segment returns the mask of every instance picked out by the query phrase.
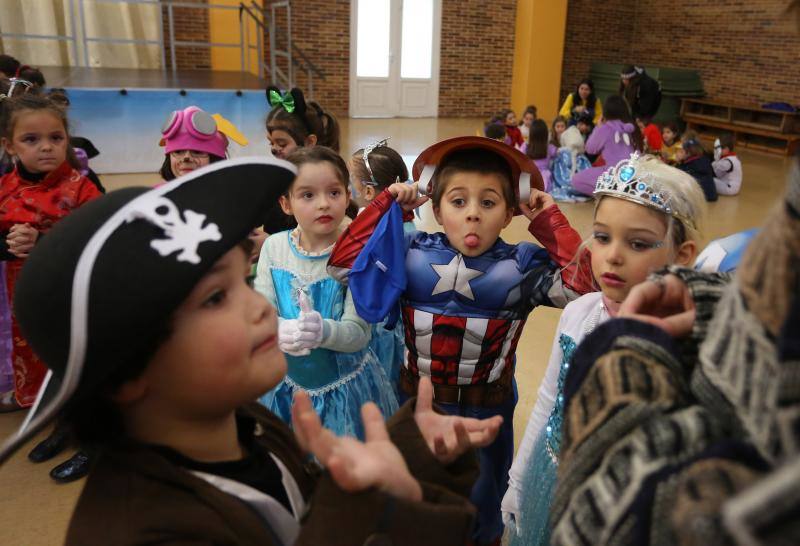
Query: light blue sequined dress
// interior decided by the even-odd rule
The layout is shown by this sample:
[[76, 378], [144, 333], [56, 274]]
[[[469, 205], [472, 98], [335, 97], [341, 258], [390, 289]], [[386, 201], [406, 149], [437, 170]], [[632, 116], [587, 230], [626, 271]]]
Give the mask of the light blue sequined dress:
[[561, 429], [563, 414], [563, 388], [573, 354], [576, 347], [575, 341], [568, 335], [560, 334], [559, 343], [563, 355], [558, 378], [558, 389], [555, 404], [544, 428], [536, 439], [525, 473], [520, 502], [522, 518], [516, 535], [512, 535], [511, 546], [549, 545], [549, 515], [551, 500], [555, 488], [561, 437]]
[[306, 253], [299, 249], [293, 232], [282, 232], [269, 237], [263, 247], [257, 270], [256, 289], [263, 293], [276, 307], [282, 320], [299, 317], [298, 291], [304, 291], [314, 308], [325, 321], [326, 336], [321, 346], [311, 351], [309, 355], [297, 357], [287, 354], [288, 374], [277, 387], [262, 397], [261, 402], [269, 409], [287, 422], [291, 423], [291, 404], [294, 391], [301, 388], [310, 395], [313, 406], [325, 426], [339, 435], [353, 435], [363, 439], [364, 433], [360, 413], [361, 406], [368, 401], [374, 401], [387, 419], [398, 407], [393, 388], [378, 359], [368, 343], [370, 326], [358, 317], [346, 287], [327, 275], [326, 265], [331, 249], [315, 254]]
[[563, 390], [574, 352], [585, 336], [609, 317], [601, 292], [596, 292], [584, 295], [566, 306], [559, 322], [556, 337], [546, 371], [540, 387], [536, 403], [529, 418], [527, 426], [509, 474], [509, 489], [504, 498], [502, 507], [510, 529], [510, 546], [543, 546], [549, 544], [550, 533], [549, 524], [550, 505], [555, 488], [560, 449], [564, 403]]

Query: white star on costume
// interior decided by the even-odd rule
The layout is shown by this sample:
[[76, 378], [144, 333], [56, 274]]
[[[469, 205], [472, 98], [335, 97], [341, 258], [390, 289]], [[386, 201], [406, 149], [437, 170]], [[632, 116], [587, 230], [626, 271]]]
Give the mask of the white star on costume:
[[431, 266], [440, 278], [437, 282], [433, 290], [431, 295], [454, 291], [474, 301], [475, 299], [469, 283], [469, 281], [484, 274], [484, 272], [477, 270], [468, 268], [465, 264], [463, 258], [460, 254], [454, 256], [452, 260], [447, 264], [431, 264]]

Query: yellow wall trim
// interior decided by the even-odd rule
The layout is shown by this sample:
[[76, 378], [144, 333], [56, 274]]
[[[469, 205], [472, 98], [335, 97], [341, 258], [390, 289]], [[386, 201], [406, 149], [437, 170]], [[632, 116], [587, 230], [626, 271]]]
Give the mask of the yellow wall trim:
[[515, 41], [512, 83], [511, 106], [519, 117], [527, 105], [532, 104], [538, 108], [538, 116], [549, 124], [556, 115], [560, 106], [560, 87], [566, 26], [567, 0], [518, 0], [517, 5]]

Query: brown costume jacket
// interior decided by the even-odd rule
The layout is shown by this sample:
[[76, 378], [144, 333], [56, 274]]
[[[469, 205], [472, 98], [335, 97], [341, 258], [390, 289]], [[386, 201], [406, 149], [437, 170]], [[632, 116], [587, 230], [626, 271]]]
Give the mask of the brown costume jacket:
[[[389, 422], [389, 431], [412, 472], [422, 483], [424, 498], [422, 502], [404, 501], [375, 490], [350, 495], [339, 489], [327, 474], [318, 476], [311, 470], [292, 433], [284, 423], [257, 403], [239, 409], [237, 419], [255, 419], [254, 439], [280, 459], [292, 474], [310, 509], [303, 521], [297, 545], [436, 545], [465, 545], [470, 533], [474, 512], [466, 497], [478, 473], [474, 453], [467, 454], [445, 468], [431, 454], [413, 419], [413, 401], [408, 401]], [[264, 519], [239, 498], [228, 494], [169, 461], [153, 449], [140, 444], [130, 444], [103, 452], [88, 478], [71, 520], [66, 541], [66, 546], [167, 544], [174, 545], [204, 545], [271, 546], [280, 544]]]

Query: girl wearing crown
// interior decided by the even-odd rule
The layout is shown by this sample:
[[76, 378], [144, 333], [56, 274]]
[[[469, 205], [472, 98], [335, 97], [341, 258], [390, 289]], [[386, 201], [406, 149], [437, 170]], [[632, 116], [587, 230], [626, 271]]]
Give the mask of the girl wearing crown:
[[563, 387], [573, 352], [583, 339], [601, 323], [616, 315], [620, 305], [633, 286], [645, 281], [649, 274], [672, 263], [690, 267], [696, 257], [700, 235], [699, 226], [705, 208], [703, 194], [691, 176], [650, 156], [634, 155], [622, 161], [598, 178], [594, 194], [596, 202], [592, 235], [584, 244], [591, 250], [592, 274], [601, 291], [584, 295], [566, 306], [559, 322], [548, 366], [522, 441], [509, 474], [509, 487], [502, 503], [504, 520], [512, 529], [512, 545], [549, 545], [548, 520], [558, 464], [563, 408]]

